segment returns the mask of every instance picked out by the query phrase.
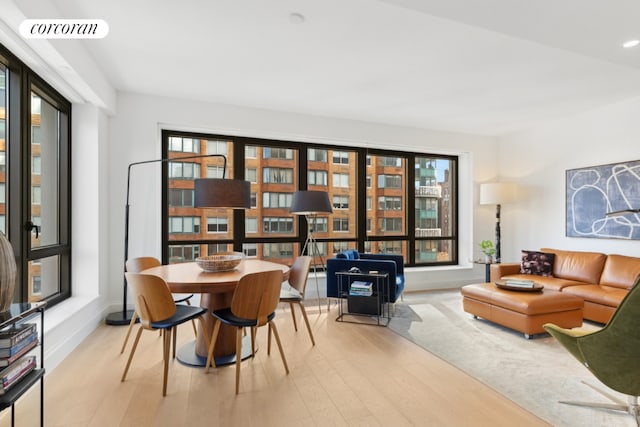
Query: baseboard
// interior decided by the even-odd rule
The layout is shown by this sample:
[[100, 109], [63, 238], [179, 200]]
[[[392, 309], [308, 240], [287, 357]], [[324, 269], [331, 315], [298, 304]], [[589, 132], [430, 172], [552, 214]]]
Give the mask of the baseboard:
[[44, 350], [45, 356], [44, 365], [48, 374], [63, 360], [85, 339], [93, 332], [104, 319], [106, 309], [100, 306], [100, 299], [96, 297], [73, 297], [45, 311], [44, 340]]

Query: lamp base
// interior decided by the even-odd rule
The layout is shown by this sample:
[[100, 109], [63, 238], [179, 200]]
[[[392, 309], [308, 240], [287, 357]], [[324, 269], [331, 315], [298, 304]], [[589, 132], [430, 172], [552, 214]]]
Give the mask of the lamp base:
[[106, 317], [105, 322], [108, 325], [117, 325], [115, 326], [129, 325], [134, 312], [134, 310], [128, 310], [124, 311], [115, 312], [111, 313]]

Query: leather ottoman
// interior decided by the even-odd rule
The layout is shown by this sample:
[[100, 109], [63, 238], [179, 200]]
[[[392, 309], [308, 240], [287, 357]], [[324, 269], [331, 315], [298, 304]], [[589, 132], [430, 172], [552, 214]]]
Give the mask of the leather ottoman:
[[463, 298], [463, 309], [475, 317], [479, 317], [523, 333], [528, 340], [532, 335], [545, 332], [543, 325], [547, 323], [553, 323], [564, 328], [572, 328], [581, 326], [583, 319], [583, 300], [578, 297], [557, 291], [543, 289], [536, 292], [499, 289], [492, 283], [482, 283], [462, 286], [461, 291]]

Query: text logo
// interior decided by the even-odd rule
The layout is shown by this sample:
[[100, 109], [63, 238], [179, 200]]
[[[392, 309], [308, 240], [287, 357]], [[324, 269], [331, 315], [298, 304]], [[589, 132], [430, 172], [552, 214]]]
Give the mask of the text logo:
[[104, 38], [108, 33], [109, 27], [105, 20], [97, 19], [28, 19], [21, 22], [19, 30], [21, 35], [26, 38], [35, 39], [97, 39]]

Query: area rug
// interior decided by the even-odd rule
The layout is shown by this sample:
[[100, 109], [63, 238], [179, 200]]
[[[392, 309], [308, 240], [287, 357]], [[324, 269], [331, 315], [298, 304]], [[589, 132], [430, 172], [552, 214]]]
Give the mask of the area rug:
[[[482, 382], [554, 426], [636, 426], [633, 416], [620, 412], [593, 409], [560, 404], [558, 400], [576, 400], [592, 402], [606, 402], [608, 401], [580, 381], [585, 381], [626, 400], [625, 396], [614, 392], [603, 385], [553, 338], [547, 334], [536, 335], [527, 341], [522, 334], [481, 319], [476, 319], [463, 311], [461, 295], [458, 290], [449, 290], [409, 294], [395, 306], [395, 314], [389, 324], [389, 328]], [[582, 328], [595, 329], [599, 326], [585, 323]]]

